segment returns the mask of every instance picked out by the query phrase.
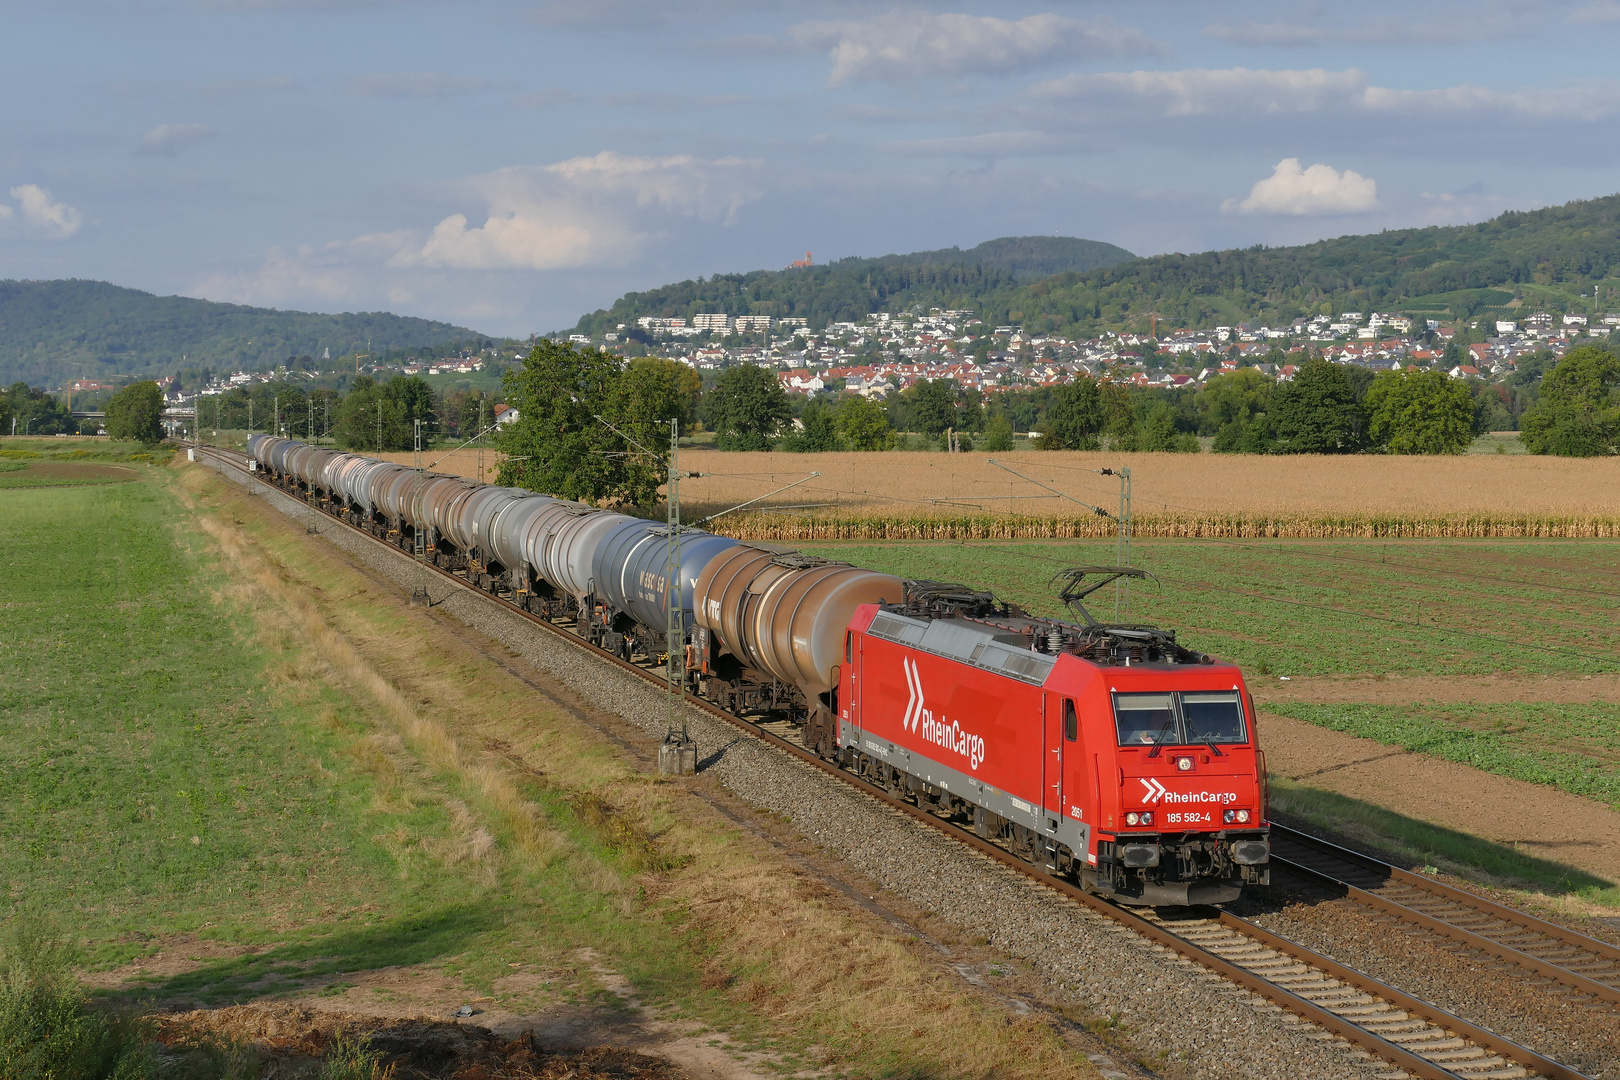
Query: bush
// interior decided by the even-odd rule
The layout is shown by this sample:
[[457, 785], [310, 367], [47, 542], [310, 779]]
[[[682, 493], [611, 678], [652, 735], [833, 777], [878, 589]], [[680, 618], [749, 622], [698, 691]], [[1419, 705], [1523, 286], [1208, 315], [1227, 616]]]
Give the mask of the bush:
[[71, 974], [67, 955], [58, 943], [22, 932], [0, 947], [0, 1076], [8, 1080], [146, 1080], [155, 1075], [151, 1057], [136, 1025], [127, 1019], [111, 1018], [88, 1010], [84, 994]]

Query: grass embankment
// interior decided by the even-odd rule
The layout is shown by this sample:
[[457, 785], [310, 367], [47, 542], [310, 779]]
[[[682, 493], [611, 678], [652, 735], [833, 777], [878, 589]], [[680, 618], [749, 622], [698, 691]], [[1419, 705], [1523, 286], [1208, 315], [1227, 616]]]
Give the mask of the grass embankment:
[[[1177, 628], [1184, 643], [1242, 665], [1252, 685], [1287, 676], [1467, 677], [1471, 675], [1534, 676], [1555, 680], [1620, 671], [1620, 632], [1613, 614], [1620, 597], [1620, 548], [1610, 544], [1545, 541], [1392, 545], [1343, 543], [1139, 543], [1131, 560], [1159, 578], [1130, 584], [1127, 618]], [[1620, 808], [1620, 706], [1609, 704], [1458, 703], [1441, 700], [1391, 704], [1375, 700], [1381, 683], [1366, 681], [1369, 702], [1342, 704], [1278, 702], [1264, 708], [1317, 725], [1525, 781], [1547, 785]], [[1115, 562], [1112, 543], [854, 544], [802, 544], [820, 554], [908, 576], [971, 582], [1039, 613], [1061, 614], [1051, 579], [1061, 567]], [[1600, 878], [1397, 815], [1305, 784], [1277, 784], [1278, 808], [1316, 821], [1341, 819], [1376, 834], [1392, 850], [1434, 857], [1547, 889], [1620, 900]], [[1113, 593], [1108, 589], [1095, 595], [1091, 609], [1098, 618], [1114, 618]]]
[[117, 487], [6, 493], [0, 540], [21, 558], [0, 585], [11, 630], [0, 645], [0, 709], [13, 721], [0, 757], [0, 884], [12, 923], [69, 928], [80, 963], [137, 979], [120, 997], [217, 1002], [317, 994], [378, 1006], [450, 998], [526, 1014], [569, 1003], [615, 1005], [596, 968], [620, 971], [643, 1000], [772, 1054], [785, 1068], [817, 1063], [851, 1075], [1091, 1075], [1093, 1070], [1044, 1025], [1010, 1026], [920, 949], [782, 866], [676, 785], [639, 774], [577, 719], [264, 506], [199, 467]]

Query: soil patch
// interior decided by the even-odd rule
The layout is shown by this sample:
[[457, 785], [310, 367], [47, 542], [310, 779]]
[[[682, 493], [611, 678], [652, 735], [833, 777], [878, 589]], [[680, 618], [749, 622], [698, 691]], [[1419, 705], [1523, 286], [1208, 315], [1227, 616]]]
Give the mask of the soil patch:
[[1453, 676], [1319, 676], [1297, 677], [1287, 681], [1257, 675], [1249, 685], [1257, 704], [1284, 703], [1397, 705], [1430, 702], [1582, 704], [1620, 702], [1620, 674], [1601, 674], [1582, 676], [1489, 674]]
[[558, 1080], [680, 1080], [688, 1074], [664, 1058], [603, 1046], [580, 1049], [550, 1048], [529, 1033], [507, 1038], [480, 1026], [420, 1016], [386, 1019], [337, 1010], [323, 1010], [297, 1004], [239, 1006], [169, 1015], [159, 1021], [159, 1040], [177, 1054], [198, 1046], [247, 1045], [261, 1059], [261, 1075], [287, 1076], [313, 1071], [312, 1066], [341, 1050], [342, 1043], [364, 1039], [366, 1049], [380, 1053], [395, 1080]]
[[0, 475], [0, 487], [27, 488], [35, 487], [68, 486], [127, 482], [138, 480], [140, 475], [136, 470], [120, 466], [86, 462], [64, 462], [46, 461], [32, 463], [20, 470], [9, 470]]
[[1613, 882], [1620, 882], [1620, 814], [1602, 804], [1544, 786], [1507, 778], [1326, 729], [1286, 717], [1262, 712], [1259, 730], [1269, 770], [1275, 775], [1382, 807], [1393, 812], [1502, 844], [1591, 873]]

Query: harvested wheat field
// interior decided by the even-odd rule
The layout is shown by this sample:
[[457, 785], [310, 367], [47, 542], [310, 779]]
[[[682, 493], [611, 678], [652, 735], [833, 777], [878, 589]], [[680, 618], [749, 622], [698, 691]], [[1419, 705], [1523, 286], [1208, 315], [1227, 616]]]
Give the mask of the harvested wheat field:
[[[1119, 480], [1098, 470], [1127, 467], [1132, 471], [1134, 533], [1146, 537], [1611, 537], [1620, 535], [1620, 460], [1572, 459], [1521, 455], [1437, 457], [1358, 455], [1345, 457], [1014, 452], [1005, 454], [904, 452], [803, 454], [735, 453], [694, 449], [683, 452], [682, 466], [701, 475], [682, 482], [683, 514], [691, 521], [802, 481], [751, 509], [716, 520], [714, 530], [743, 538], [766, 540], [845, 539], [1072, 538], [1112, 534], [1118, 525], [1079, 503], [1118, 513]], [[437, 470], [474, 477], [477, 454], [461, 450], [438, 462]], [[498, 456], [486, 453], [486, 478], [492, 480]], [[988, 463], [991, 456], [1023, 477]], [[410, 464], [410, 454], [388, 456]]]

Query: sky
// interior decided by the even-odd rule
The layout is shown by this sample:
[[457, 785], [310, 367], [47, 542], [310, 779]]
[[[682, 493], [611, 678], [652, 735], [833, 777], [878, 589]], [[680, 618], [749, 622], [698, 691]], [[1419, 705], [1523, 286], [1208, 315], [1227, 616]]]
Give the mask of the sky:
[[1289, 243], [1396, 227], [1458, 223], [1620, 191], [1620, 1], [1341, 4], [1159, 0], [883, 6], [811, 0], [591, 0], [0, 0], [9, 47], [0, 80], [0, 278], [92, 278], [165, 294], [315, 311], [390, 310], [512, 336], [563, 329], [624, 293], [701, 275], [783, 267], [809, 250], [817, 261], [975, 244], [1004, 235], [1067, 235], [1107, 241], [1141, 254]]

